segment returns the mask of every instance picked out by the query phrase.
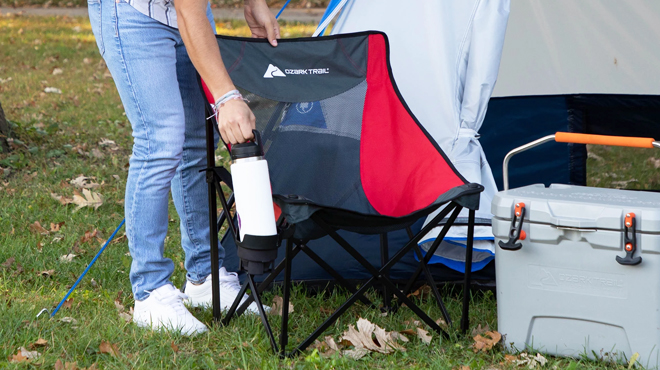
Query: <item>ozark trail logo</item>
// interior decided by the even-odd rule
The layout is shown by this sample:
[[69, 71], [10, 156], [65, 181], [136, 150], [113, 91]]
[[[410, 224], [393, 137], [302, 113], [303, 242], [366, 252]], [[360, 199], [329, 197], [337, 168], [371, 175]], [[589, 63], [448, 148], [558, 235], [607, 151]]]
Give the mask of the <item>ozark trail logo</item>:
[[323, 75], [331, 73], [329, 68], [320, 68], [298, 69], [286, 69], [283, 71], [279, 68], [273, 64], [269, 64], [269, 65], [263, 77], [263, 78], [286, 77], [289, 75]]
[[296, 105], [296, 110], [301, 114], [305, 114], [311, 111], [314, 105], [314, 102], [301, 102]]
[[266, 78], [282, 77], [286, 77], [286, 75], [277, 67], [270, 63], [263, 77]]

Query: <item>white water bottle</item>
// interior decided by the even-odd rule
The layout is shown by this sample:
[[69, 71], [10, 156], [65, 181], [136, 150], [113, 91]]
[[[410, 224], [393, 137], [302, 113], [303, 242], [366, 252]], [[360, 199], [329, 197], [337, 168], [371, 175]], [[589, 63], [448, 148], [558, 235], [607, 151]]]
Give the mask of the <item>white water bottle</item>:
[[245, 143], [232, 145], [231, 152], [232, 164], [230, 165], [239, 229], [239, 242], [245, 242], [245, 235], [256, 237], [271, 236], [277, 235], [269, 173], [267, 161], [263, 157], [264, 153], [260, 135], [257, 130], [253, 130], [255, 140]]

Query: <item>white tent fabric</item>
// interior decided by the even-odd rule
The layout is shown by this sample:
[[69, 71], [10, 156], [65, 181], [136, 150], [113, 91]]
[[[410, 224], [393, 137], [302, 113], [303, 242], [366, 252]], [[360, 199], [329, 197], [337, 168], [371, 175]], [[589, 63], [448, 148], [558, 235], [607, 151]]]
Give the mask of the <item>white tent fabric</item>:
[[579, 93], [606, 94], [660, 95], [660, 45], [660, 1], [638, 0], [615, 1], [593, 0], [513, 0], [508, 25], [497, 86], [492, 94], [497, 97], [547, 95], [562, 95]]
[[[388, 35], [391, 47], [391, 61], [393, 73], [403, 97], [428, 132], [439, 144], [462, 175], [471, 182], [480, 183], [486, 187], [477, 215], [479, 219], [491, 220], [490, 203], [497, 189], [489, 166], [478, 140], [478, 135], [497, 76], [509, 12], [509, 0], [417, 0], [404, 3], [400, 0], [349, 0], [333, 29], [333, 34], [371, 30], [383, 31]], [[443, 245], [437, 254], [442, 255], [443, 249], [448, 249], [465, 239], [465, 230], [454, 226], [447, 237], [455, 243]], [[482, 240], [474, 247], [494, 253], [492, 241]], [[493, 239], [489, 226], [480, 228], [475, 232], [483, 239]], [[434, 240], [440, 229], [436, 228], [423, 238], [424, 243]], [[465, 211], [459, 217], [459, 221], [468, 215]]]

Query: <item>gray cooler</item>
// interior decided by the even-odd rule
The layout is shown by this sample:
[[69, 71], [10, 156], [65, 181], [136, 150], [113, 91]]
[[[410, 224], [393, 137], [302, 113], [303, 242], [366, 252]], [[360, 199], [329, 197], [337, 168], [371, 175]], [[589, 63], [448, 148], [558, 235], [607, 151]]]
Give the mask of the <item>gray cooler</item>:
[[494, 197], [492, 207], [496, 252], [498, 330], [503, 334], [505, 345], [511, 350], [536, 350], [554, 355], [577, 357], [583, 356], [614, 361], [627, 361], [635, 352], [639, 353], [638, 362], [648, 368], [657, 368], [660, 363], [660, 193], [629, 191], [553, 184], [548, 188], [539, 184], [501, 192]]

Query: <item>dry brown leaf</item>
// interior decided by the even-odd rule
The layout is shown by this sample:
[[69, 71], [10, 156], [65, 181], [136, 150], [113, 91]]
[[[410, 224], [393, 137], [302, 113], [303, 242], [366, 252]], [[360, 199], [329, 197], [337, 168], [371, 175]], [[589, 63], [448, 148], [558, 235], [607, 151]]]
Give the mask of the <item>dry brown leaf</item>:
[[11, 265], [14, 263], [15, 259], [14, 257], [9, 257], [6, 261], [1, 264], [0, 265], [2, 267], [5, 269], [10, 269]]
[[99, 349], [101, 353], [109, 354], [115, 357], [119, 355], [119, 352], [116, 344], [112, 344], [112, 343], [106, 341], [102, 341], [100, 345], [99, 344]]
[[417, 336], [421, 339], [423, 343], [427, 344], [431, 344], [430, 343], [432, 339], [432, 335], [429, 335], [429, 332], [423, 329], [419, 328], [417, 328]]
[[326, 336], [324, 339], [328, 346], [331, 350], [339, 351], [339, 347], [335, 341], [331, 336]]
[[179, 348], [172, 340], [171, 345], [171, 347], [174, 352], [174, 353], [178, 353], [179, 352]]
[[60, 231], [61, 227], [66, 223], [63, 221], [62, 222], [56, 223], [50, 223], [50, 232], [55, 232]]
[[59, 358], [55, 363], [54, 366], [54, 370], [65, 370], [65, 366]]
[[508, 354], [505, 354], [505, 359], [506, 363], [511, 363], [517, 360], [518, 360], [517, 356]]
[[41, 338], [40, 337], [37, 341], [29, 345], [29, 348], [32, 349], [39, 347], [43, 347], [48, 345], [48, 343], [45, 339]]
[[[270, 312], [276, 315], [282, 316], [283, 310], [283, 298], [277, 295], [273, 297], [273, 301], [271, 306], [271, 310]], [[290, 314], [294, 312], [294, 308], [293, 304], [289, 301], [288, 309], [288, 313]]]
[[111, 140], [104, 138], [103, 137], [99, 143], [98, 142], [99, 146], [104, 147], [113, 152], [119, 150], [119, 146], [112, 140]]
[[77, 366], [77, 362], [66, 362], [65, 365], [65, 370], [79, 370]]
[[411, 335], [416, 335], [416, 331], [412, 329], [406, 329], [399, 332], [402, 334]]
[[99, 230], [95, 229], [92, 231], [88, 231], [84, 233], [83, 237], [81, 237], [80, 242], [80, 244], [83, 244], [91, 240], [95, 239], [98, 235], [98, 231]]
[[65, 308], [70, 309], [72, 306], [73, 302], [73, 298], [68, 298], [62, 305], [62, 307]]
[[55, 274], [55, 270], [53, 269], [39, 272], [38, 276], [39, 275], [45, 277], [50, 277], [54, 275]]
[[19, 362], [23, 362], [39, 358], [42, 355], [36, 351], [30, 351], [23, 347], [18, 348], [18, 352], [10, 357], [10, 362], [15, 363]]
[[92, 207], [97, 210], [103, 203], [103, 197], [100, 193], [93, 192], [87, 189], [82, 189], [82, 195], [74, 189], [73, 203], [78, 206], [76, 211], [82, 208], [87, 207]]
[[472, 346], [473, 346], [473, 351], [476, 353], [480, 351], [485, 352], [493, 348], [494, 345], [498, 343], [501, 339], [501, 334], [496, 331], [488, 331], [482, 335], [478, 335], [473, 338], [475, 342]]
[[425, 284], [412, 293], [408, 294], [408, 297], [417, 297], [421, 299], [424, 299], [429, 296], [432, 292], [432, 291], [431, 287]]
[[489, 325], [487, 323], [486, 325], [482, 327], [481, 324], [478, 324], [478, 326], [472, 330], [471, 335], [472, 337], [483, 334], [489, 331], [490, 331]]
[[76, 325], [78, 323], [77, 320], [71, 317], [64, 317], [58, 320], [58, 321], [66, 323], [70, 323], [74, 325]]
[[87, 368], [86, 370], [98, 370], [98, 367], [96, 362], [94, 363]]
[[461, 365], [458, 369], [459, 370], [471, 370], [469, 366], [465, 365]]
[[89, 177], [81, 175], [70, 181], [68, 182], [72, 185], [78, 188], [83, 189], [95, 189], [102, 185], [100, 185], [92, 181], [92, 180], [96, 179], [93, 177]]
[[68, 198], [64, 196], [59, 195], [55, 193], [52, 193], [50, 194], [52, 198], [60, 202], [61, 205], [65, 205], [69, 204], [74, 203], [73, 199], [72, 198]]
[[357, 323], [357, 330], [354, 325], [349, 325], [348, 330], [343, 333], [341, 339], [346, 341], [355, 348], [352, 350], [342, 351], [343, 355], [356, 359], [361, 358], [369, 352], [377, 352], [387, 354], [399, 350], [405, 351], [405, 349], [396, 342], [399, 338], [398, 333], [392, 334], [392, 332], [388, 332], [376, 325], [365, 319], [360, 318]]
[[321, 306], [319, 310], [320, 310], [320, 312], [326, 315], [331, 315], [334, 311], [331, 309], [327, 309]]
[[120, 312], [119, 314], [120, 318], [122, 318], [127, 323], [132, 321], [133, 309], [132, 307], [131, 307], [129, 312]]
[[49, 231], [44, 228], [40, 223], [39, 221], [35, 221], [34, 223], [29, 225], [29, 227], [30, 231], [43, 235], [48, 235], [49, 233]]
[[654, 167], [656, 169], [660, 168], [660, 159], [655, 159], [657, 158], [650, 157], [648, 160]]

